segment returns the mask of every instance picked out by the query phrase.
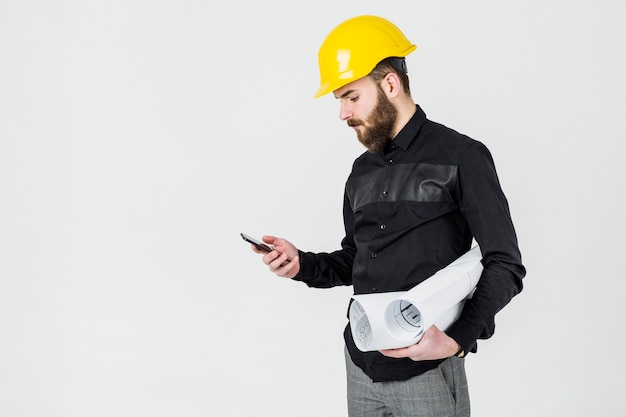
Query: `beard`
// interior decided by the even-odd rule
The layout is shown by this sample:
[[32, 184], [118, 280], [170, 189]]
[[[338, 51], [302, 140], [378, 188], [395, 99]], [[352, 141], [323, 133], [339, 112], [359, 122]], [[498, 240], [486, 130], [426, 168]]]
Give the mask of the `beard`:
[[[357, 139], [367, 148], [370, 153], [380, 152], [391, 139], [393, 129], [397, 116], [397, 110], [389, 100], [381, 89], [379, 88], [376, 106], [367, 117], [366, 122], [369, 126], [362, 130], [357, 130]], [[351, 119], [346, 122], [350, 127], [366, 124], [362, 120], [356, 119]]]

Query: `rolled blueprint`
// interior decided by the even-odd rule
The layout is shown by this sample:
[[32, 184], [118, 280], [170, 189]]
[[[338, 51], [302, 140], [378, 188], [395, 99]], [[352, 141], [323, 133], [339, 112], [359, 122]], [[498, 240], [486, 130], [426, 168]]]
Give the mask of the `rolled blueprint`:
[[458, 319], [466, 299], [471, 296], [479, 280], [483, 269], [480, 248], [476, 246], [450, 264], [408, 291], [355, 295], [349, 309], [349, 320], [355, 344], [362, 351], [369, 351], [405, 347], [417, 343], [421, 338], [425, 330], [434, 324], [441, 330], [445, 330]]

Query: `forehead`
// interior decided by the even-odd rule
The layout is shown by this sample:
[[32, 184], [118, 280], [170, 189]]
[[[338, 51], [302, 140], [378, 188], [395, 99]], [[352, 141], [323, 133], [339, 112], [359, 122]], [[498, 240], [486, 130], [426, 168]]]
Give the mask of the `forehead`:
[[339, 99], [353, 93], [361, 93], [376, 89], [376, 85], [374, 81], [368, 76], [366, 76], [351, 82], [333, 91], [335, 98]]

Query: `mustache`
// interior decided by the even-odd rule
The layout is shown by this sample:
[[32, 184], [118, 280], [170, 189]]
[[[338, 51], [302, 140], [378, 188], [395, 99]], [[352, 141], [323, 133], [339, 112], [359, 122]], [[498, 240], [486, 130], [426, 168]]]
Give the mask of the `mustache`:
[[350, 127], [359, 126], [357, 125], [361, 125], [364, 123], [360, 120], [352, 119], [348, 119], [350, 120], [347, 120], [347, 125]]

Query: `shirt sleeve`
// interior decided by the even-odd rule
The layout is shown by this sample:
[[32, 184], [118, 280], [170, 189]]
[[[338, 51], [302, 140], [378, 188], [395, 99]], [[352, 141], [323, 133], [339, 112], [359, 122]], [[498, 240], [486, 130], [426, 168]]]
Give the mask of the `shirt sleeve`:
[[348, 200], [347, 195], [344, 195], [344, 205], [343, 212], [344, 218], [345, 236], [341, 243], [342, 249], [329, 253], [322, 252], [318, 253], [299, 251], [300, 261], [300, 272], [292, 279], [306, 283], [309, 287], [322, 288], [328, 288], [336, 286], [343, 286], [352, 285], [352, 268], [356, 252], [353, 230], [354, 216]]
[[480, 142], [472, 141], [462, 154], [459, 169], [460, 193], [460, 209], [467, 222], [469, 227], [481, 250], [484, 269], [473, 297], [466, 302], [459, 319], [445, 332], [460, 344], [465, 352], [476, 351], [476, 339], [486, 339], [492, 336], [495, 330], [495, 315], [523, 289], [522, 279], [527, 273], [522, 263], [515, 230], [511, 218], [508, 203], [500, 185], [492, 157], [488, 149]]

